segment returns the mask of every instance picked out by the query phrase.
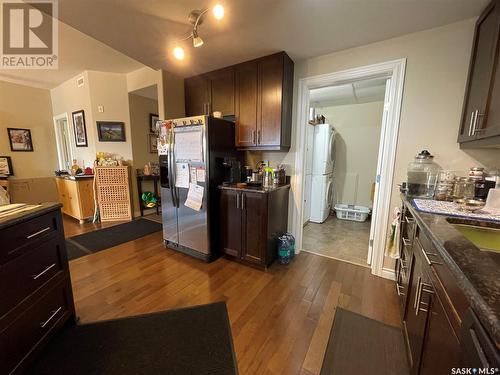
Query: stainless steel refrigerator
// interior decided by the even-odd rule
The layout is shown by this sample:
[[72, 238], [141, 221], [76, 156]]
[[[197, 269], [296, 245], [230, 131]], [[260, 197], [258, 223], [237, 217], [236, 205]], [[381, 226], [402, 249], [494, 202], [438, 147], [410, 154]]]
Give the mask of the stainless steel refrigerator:
[[[225, 157], [232, 156], [236, 157], [234, 123], [232, 122], [207, 116], [192, 117], [170, 120], [170, 128], [166, 130], [166, 145], [160, 157], [161, 203], [162, 209], [163, 235], [165, 246], [182, 252], [206, 261], [212, 261], [219, 256], [220, 243], [218, 230], [219, 214], [219, 195], [218, 186], [223, 183], [224, 173], [223, 161]], [[191, 185], [187, 185], [186, 174], [187, 167], [189, 175], [189, 183], [203, 188], [203, 196], [201, 200], [201, 207], [190, 208], [186, 204]]]

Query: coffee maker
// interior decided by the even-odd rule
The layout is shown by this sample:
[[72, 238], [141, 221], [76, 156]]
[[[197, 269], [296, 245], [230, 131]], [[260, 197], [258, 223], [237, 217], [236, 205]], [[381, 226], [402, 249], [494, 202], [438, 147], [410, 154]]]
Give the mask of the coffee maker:
[[241, 162], [234, 157], [224, 157], [223, 163], [224, 171], [224, 177], [223, 184], [226, 185], [235, 184], [241, 182]]

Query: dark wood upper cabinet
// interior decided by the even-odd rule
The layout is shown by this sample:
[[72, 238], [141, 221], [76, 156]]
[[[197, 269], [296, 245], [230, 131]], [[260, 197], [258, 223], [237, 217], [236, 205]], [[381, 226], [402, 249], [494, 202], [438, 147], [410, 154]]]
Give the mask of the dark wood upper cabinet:
[[499, 146], [500, 142], [500, 72], [497, 68], [499, 54], [498, 41], [500, 26], [500, 11], [499, 0], [494, 0], [487, 7], [476, 22], [474, 39], [465, 96], [461, 123], [458, 140], [463, 148], [487, 147]]
[[246, 62], [235, 67], [236, 95], [236, 116], [235, 143], [237, 147], [251, 147], [256, 145], [257, 135], [256, 131], [257, 117], [258, 93], [258, 65], [256, 61]]
[[223, 116], [231, 116], [235, 114], [235, 71], [233, 67], [218, 70], [207, 74], [210, 100], [210, 112], [221, 111]]
[[294, 63], [284, 51], [272, 55], [249, 61], [202, 75], [185, 79], [186, 116], [209, 114], [220, 110], [224, 116], [235, 115], [236, 133], [235, 146], [243, 150], [289, 150], [291, 143], [291, 129]]
[[209, 100], [208, 85], [208, 80], [203, 76], [194, 76], [189, 78], [185, 79], [185, 108], [186, 116], [193, 116], [207, 114], [207, 105]]

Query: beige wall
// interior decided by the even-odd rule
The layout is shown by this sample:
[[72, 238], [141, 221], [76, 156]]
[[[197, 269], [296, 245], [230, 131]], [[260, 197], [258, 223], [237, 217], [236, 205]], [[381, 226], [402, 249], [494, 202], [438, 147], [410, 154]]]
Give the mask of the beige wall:
[[333, 124], [336, 131], [335, 150], [334, 187], [334, 200], [333, 204], [338, 203], [362, 205], [368, 207], [372, 207], [371, 192], [372, 186], [375, 181], [383, 108], [383, 101], [367, 103], [317, 108], [316, 113], [324, 115], [327, 123]]
[[[85, 71], [64, 82], [50, 91], [54, 116], [58, 116], [67, 113], [71, 137], [70, 143], [73, 156], [77, 161], [80, 166], [88, 166], [92, 167], [95, 159], [96, 148], [94, 139], [97, 139], [97, 135], [92, 113], [88, 72]], [[84, 110], [88, 147], [76, 147], [75, 142], [74, 130], [72, 118], [72, 112]], [[77, 86], [77, 78], [84, 76], [84, 84], [81, 88]], [[56, 145], [52, 146], [55, 150]]]
[[[15, 178], [34, 178], [52, 176], [54, 171], [58, 168], [57, 155], [50, 94], [49, 90], [36, 88], [0, 81], [0, 156], [11, 156], [14, 170]], [[20, 128], [27, 128], [31, 130], [34, 152], [11, 152], [7, 132], [7, 127]]]
[[[124, 74], [90, 71], [88, 73], [89, 80], [91, 111], [93, 121], [91, 125], [96, 130], [95, 139], [95, 146], [96, 152], [107, 152], [121, 156], [126, 161], [130, 161], [133, 159], [132, 148], [132, 142], [127, 84], [126, 76]], [[123, 122], [125, 125], [125, 142], [99, 142], [97, 132], [97, 121], [110, 121]], [[98, 111], [98, 106], [102, 106], [104, 111], [102, 113]]]
[[[136, 169], [141, 169], [149, 162], [158, 162], [158, 154], [149, 152], [148, 134], [149, 128], [149, 113], [158, 113], [158, 101], [129, 93], [129, 104], [131, 127], [131, 132], [133, 159], [133, 177]], [[133, 196], [134, 208], [137, 214], [139, 210], [139, 201], [137, 191], [137, 185], [136, 180], [134, 177], [132, 182], [133, 188]], [[153, 183], [146, 180], [143, 184], [143, 191], [153, 191]]]
[[[499, 164], [500, 150], [484, 150], [462, 151], [456, 142], [464, 94], [473, 36], [474, 20], [471, 19], [445, 26], [309, 59], [295, 64], [295, 80], [292, 142], [294, 146], [297, 126], [297, 84], [299, 79], [368, 65], [396, 59], [407, 58], [407, 65], [394, 178], [395, 184], [405, 180], [407, 164], [420, 149], [427, 148], [436, 156], [435, 161], [444, 168], [459, 169], [466, 169], [474, 165], [483, 165], [487, 167], [494, 167]], [[289, 153], [265, 153], [265, 157], [279, 162], [283, 161], [293, 167], [296, 150], [293, 146]], [[398, 189], [393, 187], [391, 206], [399, 205]], [[290, 215], [296, 215], [295, 197], [291, 198]]]

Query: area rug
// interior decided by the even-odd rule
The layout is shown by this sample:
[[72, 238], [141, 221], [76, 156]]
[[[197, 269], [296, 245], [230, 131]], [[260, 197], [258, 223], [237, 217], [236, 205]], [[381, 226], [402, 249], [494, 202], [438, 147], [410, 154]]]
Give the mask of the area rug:
[[406, 355], [403, 333], [400, 329], [343, 309], [337, 308], [322, 366], [320, 375], [339, 375], [352, 374], [363, 375], [367, 374], [402, 375], [409, 375], [409, 370]]
[[162, 224], [151, 220], [141, 218], [129, 222], [98, 230], [71, 237], [66, 240], [68, 259], [70, 260], [122, 244], [162, 230]]
[[238, 373], [227, 310], [224, 301], [212, 304], [198, 306], [88, 324], [66, 326], [51, 340], [36, 359], [28, 374], [112, 375], [143, 374], [210, 374], [233, 375]]

